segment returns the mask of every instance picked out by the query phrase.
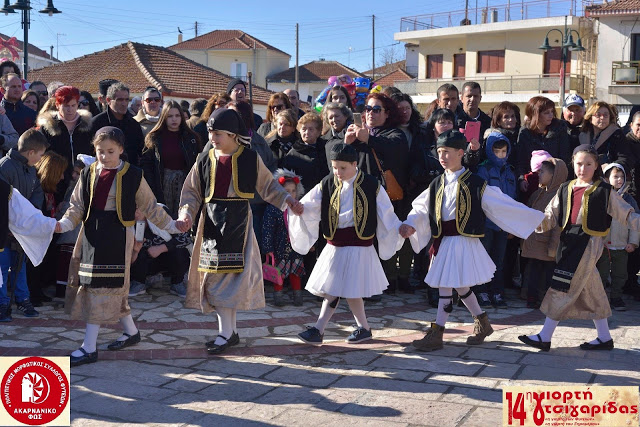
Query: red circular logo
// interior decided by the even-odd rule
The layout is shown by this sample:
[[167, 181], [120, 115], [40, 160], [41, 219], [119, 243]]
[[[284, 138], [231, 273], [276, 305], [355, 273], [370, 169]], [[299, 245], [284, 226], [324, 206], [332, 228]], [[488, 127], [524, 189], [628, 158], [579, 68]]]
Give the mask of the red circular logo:
[[2, 397], [2, 402], [7, 412], [17, 421], [25, 424], [34, 425], [49, 424], [63, 412], [69, 400], [69, 382], [61, 368], [50, 360], [38, 357], [29, 357], [19, 361], [11, 366], [2, 379], [0, 386]]

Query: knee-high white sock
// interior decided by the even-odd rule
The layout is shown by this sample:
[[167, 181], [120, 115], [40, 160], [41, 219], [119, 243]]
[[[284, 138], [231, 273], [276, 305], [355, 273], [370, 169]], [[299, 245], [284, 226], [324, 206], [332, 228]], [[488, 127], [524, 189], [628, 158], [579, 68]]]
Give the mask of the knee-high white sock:
[[[81, 346], [86, 352], [91, 353], [96, 351], [97, 345], [97, 339], [100, 327], [100, 325], [86, 323], [85, 337], [82, 346]], [[71, 355], [75, 357], [79, 357], [84, 354], [79, 350], [75, 350]]]
[[[451, 297], [452, 297], [452, 288], [438, 288], [440, 298], [438, 304], [438, 309], [435, 323], [440, 326], [444, 327], [448, 318], [450, 313], [445, 311], [445, 306], [446, 306], [452, 303]], [[448, 298], [442, 298], [446, 296]]]
[[[462, 299], [464, 304], [473, 316], [478, 316], [484, 312], [479, 305], [476, 295], [472, 292], [467, 298]], [[467, 294], [471, 289], [467, 287], [465, 288], [456, 288], [459, 296]]]
[[[554, 332], [559, 323], [559, 321], [554, 320], [546, 316], [545, 322], [542, 329], [539, 333], [540, 337], [543, 342], [550, 342], [552, 338]], [[537, 335], [530, 335], [529, 337], [531, 340], [538, 341]]]
[[364, 303], [363, 298], [348, 298], [347, 302], [352, 313], [353, 314], [357, 324], [359, 328], [360, 327], [370, 330], [370, 327], [367, 320], [365, 312]]
[[324, 298], [318, 320], [317, 321], [315, 326], [322, 335], [326, 327], [331, 318], [335, 312], [337, 307], [331, 307], [330, 305], [335, 301], [335, 297]]
[[223, 337], [229, 339], [233, 333], [233, 313], [235, 310], [231, 308], [221, 307], [216, 307], [219, 325], [219, 336], [215, 339], [215, 344], [220, 345], [224, 344], [226, 341]]
[[[138, 331], [137, 327], [136, 327], [131, 315], [128, 315], [120, 319], [120, 322], [123, 328], [123, 331], [131, 336], [135, 335]], [[129, 337], [125, 335], [120, 336], [117, 341], [124, 341]]]
[[[604, 342], [608, 341], [612, 339], [608, 325], [608, 321], [605, 317], [604, 319], [598, 319], [593, 321], [597, 331], [597, 336], [600, 340]], [[592, 344], [599, 344], [599, 341], [597, 339], [590, 342]]]

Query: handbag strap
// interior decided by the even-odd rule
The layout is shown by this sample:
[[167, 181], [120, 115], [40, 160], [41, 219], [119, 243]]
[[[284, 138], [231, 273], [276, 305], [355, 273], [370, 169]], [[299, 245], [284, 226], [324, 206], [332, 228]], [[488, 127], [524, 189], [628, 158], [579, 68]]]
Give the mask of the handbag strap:
[[266, 259], [266, 263], [270, 262], [269, 261], [269, 257], [271, 259], [271, 263], [270, 265], [275, 267], [275, 259], [273, 254], [267, 254]]
[[380, 176], [384, 186], [386, 186], [386, 182], [384, 174], [384, 170], [383, 170], [380, 162], [374, 149], [372, 147], [371, 151], [375, 160], [380, 173]]

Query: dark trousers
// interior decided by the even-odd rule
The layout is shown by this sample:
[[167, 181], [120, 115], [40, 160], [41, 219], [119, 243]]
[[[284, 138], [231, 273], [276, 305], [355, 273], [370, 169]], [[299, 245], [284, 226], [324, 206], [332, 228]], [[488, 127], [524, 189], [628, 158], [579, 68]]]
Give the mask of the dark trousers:
[[409, 278], [411, 270], [411, 265], [413, 258], [413, 251], [408, 238], [406, 239], [401, 249], [397, 252], [388, 260], [382, 260], [382, 266], [388, 281], [391, 283], [393, 281], [397, 281], [398, 278], [407, 279]]
[[597, 263], [597, 267], [603, 284], [606, 284], [610, 274], [611, 279], [610, 296], [611, 299], [621, 298], [623, 288], [627, 279], [627, 269], [628, 253], [624, 250], [608, 250], [606, 247]]
[[131, 267], [131, 280], [145, 283], [146, 277], [152, 275], [162, 272], [169, 272], [171, 276], [171, 284], [181, 283], [189, 267], [189, 251], [185, 248], [178, 248], [162, 254], [155, 258], [150, 257], [146, 248], [142, 248], [136, 260]]
[[484, 237], [480, 238], [482, 244], [496, 266], [496, 271], [493, 278], [490, 282], [478, 286], [476, 293], [504, 294], [504, 289], [503, 270], [504, 260], [507, 244], [507, 233], [501, 230], [495, 230], [486, 228]]
[[527, 287], [527, 297], [528, 301], [534, 301], [541, 300], [543, 295], [549, 287], [555, 265], [555, 261], [544, 261], [532, 258], [522, 258], [527, 260], [523, 279], [523, 287]]

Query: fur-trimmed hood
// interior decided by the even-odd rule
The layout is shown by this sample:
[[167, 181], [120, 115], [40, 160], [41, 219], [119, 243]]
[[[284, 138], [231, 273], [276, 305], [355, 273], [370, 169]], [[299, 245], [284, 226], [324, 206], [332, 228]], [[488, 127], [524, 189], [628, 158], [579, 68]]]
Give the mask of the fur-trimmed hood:
[[299, 199], [304, 195], [305, 191], [303, 186], [301, 182], [301, 177], [294, 172], [288, 169], [282, 168], [278, 168], [273, 174], [274, 178], [278, 181], [281, 177], [288, 178], [292, 178], [297, 177], [300, 181], [296, 185], [296, 198]]
[[[48, 111], [38, 115], [36, 122], [38, 128], [42, 128], [49, 134], [53, 136], [57, 136], [61, 134], [61, 126], [65, 126], [60, 119], [57, 111]], [[91, 126], [92, 116], [90, 112], [78, 109], [78, 113], [80, 117], [80, 122], [74, 132], [91, 132]]]

